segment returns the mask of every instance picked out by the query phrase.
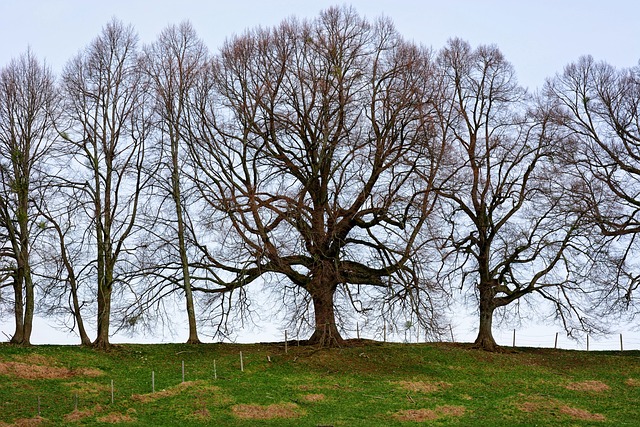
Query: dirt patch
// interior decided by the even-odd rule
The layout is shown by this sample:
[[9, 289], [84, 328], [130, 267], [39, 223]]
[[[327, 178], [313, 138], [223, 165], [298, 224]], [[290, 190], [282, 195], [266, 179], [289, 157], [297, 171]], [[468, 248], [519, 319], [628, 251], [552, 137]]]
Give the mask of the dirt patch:
[[640, 387], [640, 380], [632, 378], [630, 378], [624, 381], [627, 386], [636, 387]]
[[24, 418], [15, 420], [13, 424], [4, 424], [0, 423], [0, 426], [21, 427], [28, 427], [37, 426], [47, 421], [47, 419], [42, 417], [35, 417], [33, 418]]
[[304, 396], [303, 395], [303, 400], [307, 401], [308, 402], [315, 402], [322, 401], [325, 399], [325, 395], [323, 394], [308, 394]]
[[75, 374], [75, 375], [89, 377], [98, 377], [104, 375], [104, 373], [102, 370], [95, 368], [78, 368], [71, 371]]
[[149, 403], [162, 398], [171, 397], [177, 395], [190, 388], [196, 388], [201, 391], [210, 393], [219, 391], [219, 387], [204, 385], [205, 383], [201, 381], [191, 381], [187, 382], [184, 382], [174, 387], [153, 393], [143, 394], [135, 394], [131, 396], [132, 400], [144, 403]]
[[91, 410], [75, 410], [67, 415], [66, 414], [64, 418], [66, 422], [79, 422], [94, 415], [94, 412]]
[[40, 365], [28, 364], [20, 362], [2, 362], [0, 365], [0, 375], [22, 378], [23, 379], [62, 379], [71, 377], [73, 375], [70, 370], [66, 368]]
[[566, 385], [565, 388], [576, 391], [583, 391], [602, 392], [610, 390], [610, 387], [606, 384], [600, 381], [594, 381], [590, 380], [586, 381], [571, 383]]
[[591, 413], [588, 411], [582, 409], [576, 408], [571, 407], [566, 405], [564, 405], [559, 408], [560, 412], [576, 420], [593, 421], [605, 421], [606, 419], [604, 415]]
[[392, 383], [409, 392], [431, 393], [436, 392], [451, 386], [451, 384], [443, 382], [434, 382], [412, 381], [399, 381]]
[[605, 421], [606, 419], [602, 414], [592, 413], [586, 410], [569, 406], [555, 399], [533, 396], [526, 401], [518, 404], [517, 406], [521, 411], [529, 413], [543, 412], [547, 414], [552, 413], [559, 413], [575, 420], [594, 421]]
[[281, 404], [274, 404], [266, 406], [261, 405], [241, 404], [233, 406], [232, 411], [236, 417], [244, 419], [259, 419], [264, 420], [280, 418], [298, 418], [304, 414], [295, 403], [283, 403]]
[[76, 370], [72, 370], [64, 367], [56, 366], [57, 361], [49, 357], [36, 354], [14, 358], [15, 361], [0, 362], [0, 375], [2, 375], [24, 379], [31, 379], [35, 380], [44, 379], [62, 379], [77, 376], [97, 377], [104, 374], [101, 370], [93, 368], [80, 368]]
[[444, 418], [457, 417], [464, 415], [466, 408], [462, 406], [445, 405], [443, 406], [439, 406], [434, 409], [424, 409], [406, 410], [400, 411], [394, 414], [394, 418], [399, 421], [418, 422], [432, 421]]
[[98, 404], [93, 409], [79, 410], [75, 410], [69, 414], [65, 415], [65, 421], [70, 422], [79, 422], [87, 418], [94, 416], [95, 414], [103, 412], [104, 408]]
[[123, 414], [114, 412], [102, 417], [97, 418], [97, 422], [108, 423], [129, 423], [134, 422], [137, 420], [128, 414]]

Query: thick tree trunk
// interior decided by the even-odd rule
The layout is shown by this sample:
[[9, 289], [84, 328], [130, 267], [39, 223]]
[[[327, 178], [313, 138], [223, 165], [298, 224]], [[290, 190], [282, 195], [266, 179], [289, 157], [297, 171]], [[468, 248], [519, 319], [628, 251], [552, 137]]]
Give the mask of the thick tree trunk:
[[492, 324], [493, 314], [496, 307], [493, 299], [495, 292], [490, 284], [484, 285], [484, 284], [479, 285], [480, 296], [480, 314], [478, 335], [474, 343], [474, 346], [487, 351], [497, 351], [499, 348], [494, 339], [492, 333]]
[[315, 317], [315, 330], [308, 342], [312, 345], [317, 345], [323, 347], [339, 347], [345, 343], [337, 328], [334, 309], [334, 302], [335, 286], [329, 284], [325, 289], [316, 291], [312, 293], [312, 299], [314, 307]]

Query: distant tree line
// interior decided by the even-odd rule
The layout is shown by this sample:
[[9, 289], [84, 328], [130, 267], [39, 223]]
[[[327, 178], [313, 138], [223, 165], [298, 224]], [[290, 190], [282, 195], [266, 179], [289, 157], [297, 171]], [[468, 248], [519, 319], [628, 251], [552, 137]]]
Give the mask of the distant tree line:
[[[528, 310], [559, 319], [568, 332], [600, 330], [611, 317], [638, 315], [638, 240], [640, 224], [640, 66], [622, 70], [584, 56], [532, 93], [519, 86], [513, 68], [496, 46], [474, 46], [455, 38], [437, 52], [403, 39], [386, 17], [369, 22], [349, 7], [329, 8], [312, 20], [287, 19], [274, 28], [256, 28], [231, 38], [213, 55], [188, 23], [167, 26], [153, 43], [140, 47], [134, 28], [113, 19], [91, 43], [69, 60], [58, 78], [29, 51], [0, 69], [0, 314], [16, 318], [11, 343], [30, 344], [35, 312], [61, 319], [86, 344], [106, 349], [113, 330], [134, 330], [172, 324], [176, 309], [187, 314], [190, 344], [200, 342], [199, 329], [225, 337], [234, 325], [251, 317], [253, 292], [261, 287], [279, 302], [292, 328], [310, 332], [309, 345], [340, 346], [351, 315], [365, 316], [373, 325], [408, 319], [434, 338], [441, 334], [451, 301], [461, 295], [480, 314], [476, 346], [493, 351], [492, 319]], [[97, 333], [94, 339], [86, 331], [89, 318]]]

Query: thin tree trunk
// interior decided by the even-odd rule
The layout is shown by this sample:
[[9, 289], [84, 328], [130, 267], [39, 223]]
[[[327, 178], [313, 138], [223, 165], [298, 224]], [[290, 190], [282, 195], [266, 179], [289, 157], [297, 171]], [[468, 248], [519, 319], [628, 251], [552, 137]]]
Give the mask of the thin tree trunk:
[[189, 344], [199, 344], [200, 342], [197, 332], [197, 327], [193, 297], [191, 286], [191, 279], [189, 267], [189, 263], [185, 239], [185, 230], [182, 206], [180, 180], [178, 160], [178, 148], [177, 141], [172, 137], [172, 144], [171, 148], [172, 162], [172, 190], [176, 211], [178, 231], [178, 240], [183, 278], [183, 283], [185, 295], [189, 329], [189, 336], [187, 342]]
[[73, 312], [76, 323], [78, 328], [78, 332], [80, 337], [81, 343], [84, 346], [91, 346], [91, 341], [85, 329], [83, 319], [80, 311], [80, 307], [79, 300], [77, 292], [77, 285], [75, 277], [69, 279], [71, 284], [71, 291], [73, 307]]
[[24, 328], [22, 344], [25, 345], [31, 345], [30, 340], [33, 328], [33, 320], [35, 308], [35, 303], [34, 288], [29, 264], [27, 263], [24, 276], [25, 290], [25, 303], [24, 324]]

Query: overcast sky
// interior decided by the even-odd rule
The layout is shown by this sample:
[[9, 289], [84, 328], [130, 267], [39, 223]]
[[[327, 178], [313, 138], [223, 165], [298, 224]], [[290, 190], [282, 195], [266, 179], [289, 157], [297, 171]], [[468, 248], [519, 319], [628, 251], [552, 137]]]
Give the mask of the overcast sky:
[[637, 64], [640, 57], [640, 1], [634, 0], [356, 0], [349, 2], [321, 0], [223, 0], [152, 0], [0, 0], [0, 67], [30, 48], [38, 57], [45, 60], [58, 75], [66, 62], [100, 33], [103, 26], [114, 16], [127, 24], [132, 24], [138, 32], [142, 43], [152, 42], [160, 31], [168, 25], [188, 20], [212, 51], [216, 51], [225, 38], [259, 25], [272, 26], [293, 15], [302, 18], [313, 18], [322, 10], [334, 5], [350, 4], [361, 14], [371, 19], [384, 15], [392, 19], [400, 33], [406, 38], [436, 49], [441, 48], [449, 38], [460, 37], [475, 46], [479, 44], [496, 44], [514, 66], [521, 84], [532, 89], [540, 87], [546, 77], [550, 77], [581, 55], [588, 54], [618, 67], [629, 67]]
[[[314, 18], [322, 10], [334, 5], [350, 4], [361, 14], [372, 20], [384, 14], [393, 20], [398, 30], [405, 38], [436, 49], [443, 47], [449, 38], [460, 37], [475, 46], [482, 44], [496, 44], [514, 66], [521, 84], [533, 90], [541, 86], [546, 78], [562, 71], [564, 66], [588, 53], [617, 67], [635, 66], [640, 58], [640, 0], [354, 0], [350, 2], [322, 0], [251, 0], [178, 0], [0, 0], [0, 68], [30, 48], [59, 75], [64, 64], [99, 35], [104, 25], [113, 17], [135, 27], [143, 44], [153, 42], [160, 31], [168, 25], [188, 20], [211, 50], [215, 52], [226, 38], [257, 26], [272, 26], [293, 15], [302, 18]], [[53, 342], [41, 325], [33, 332], [38, 335], [33, 342]], [[13, 329], [11, 318], [0, 318], [0, 330], [7, 333]], [[464, 332], [470, 332], [478, 321], [471, 315], [470, 325], [454, 325]], [[552, 342], [553, 335], [545, 330], [544, 334], [545, 346]], [[504, 332], [510, 341], [510, 329], [494, 331], [497, 339]], [[640, 335], [634, 344], [640, 348]]]

